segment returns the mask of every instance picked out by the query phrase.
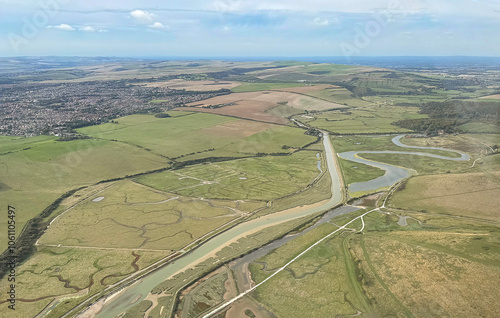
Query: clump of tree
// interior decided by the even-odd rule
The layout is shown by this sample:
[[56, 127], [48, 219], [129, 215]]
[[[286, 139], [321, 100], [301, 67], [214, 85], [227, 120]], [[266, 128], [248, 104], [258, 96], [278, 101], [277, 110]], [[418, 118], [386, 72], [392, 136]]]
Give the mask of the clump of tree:
[[498, 122], [500, 118], [500, 105], [496, 102], [485, 102], [463, 101], [447, 101], [443, 102], [430, 102], [423, 104], [420, 108], [420, 114], [428, 114], [430, 118], [447, 118], [471, 120], [474, 119], [490, 120]]
[[407, 119], [395, 122], [394, 125], [415, 131], [421, 132], [425, 132], [429, 134], [434, 134], [441, 130], [447, 133], [460, 132], [459, 126], [472, 121], [500, 125], [500, 105], [496, 102], [457, 101], [453, 100], [442, 102], [429, 102], [421, 105], [419, 113], [423, 114], [427, 114], [430, 118], [412, 119]]
[[154, 115], [156, 116], [154, 117], [159, 118], [168, 118], [172, 116], [167, 113], [158, 113]]
[[319, 137], [319, 136], [321, 133], [322, 132], [317, 129], [311, 128], [310, 128], [304, 133], [307, 135], [309, 135]]
[[64, 135], [55, 140], [58, 141], [65, 141], [80, 140], [91, 139], [91, 137], [85, 135], [77, 134], [70, 134], [68, 135]]

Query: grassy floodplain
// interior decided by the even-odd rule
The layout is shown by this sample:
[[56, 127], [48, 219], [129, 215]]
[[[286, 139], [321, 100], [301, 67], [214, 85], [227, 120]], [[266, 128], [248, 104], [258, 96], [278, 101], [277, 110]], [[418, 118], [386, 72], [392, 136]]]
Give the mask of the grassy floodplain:
[[[332, 142], [337, 152], [340, 153], [348, 151], [368, 151], [372, 150], [383, 151], [398, 151], [417, 152], [428, 153], [445, 156], [452, 158], [457, 158], [461, 155], [450, 151], [427, 149], [415, 149], [400, 147], [394, 144], [391, 140], [398, 135], [395, 134], [391, 135], [381, 135], [361, 136], [363, 135], [332, 136]], [[404, 138], [400, 140], [405, 145], [407, 140], [411, 140], [411, 138]], [[409, 142], [408, 145], [412, 145]]]
[[[6, 204], [14, 205], [19, 212], [16, 219], [18, 235], [26, 222], [40, 213], [54, 201], [67, 191], [92, 184], [102, 180], [111, 179], [158, 169], [168, 166], [167, 160], [137, 147], [104, 140], [91, 139], [60, 142], [56, 141], [56, 137], [42, 136], [30, 138], [10, 137], [1, 137], [0, 174], [2, 178], [0, 192], [0, 201]], [[4, 247], [6, 243], [6, 236], [1, 236], [0, 243]], [[5, 226], [5, 219], [0, 220], [0, 226]]]
[[366, 159], [402, 167], [415, 170], [420, 174], [436, 174], [443, 173], [458, 172], [468, 168], [472, 165], [473, 161], [472, 160], [466, 161], [453, 161], [422, 156], [406, 154], [360, 154], [360, 156]]
[[425, 176], [421, 176], [412, 178], [401, 187], [397, 191], [390, 201], [390, 205], [396, 207], [408, 210], [423, 211], [427, 211], [435, 213], [448, 213], [475, 218], [482, 218], [499, 222], [498, 208], [500, 200], [497, 194], [500, 189], [500, 172], [496, 171], [488, 173], [484, 172], [478, 173], [456, 174]]
[[226, 202], [214, 200], [210, 201], [184, 197], [180, 197], [148, 188], [126, 180], [115, 184], [99, 194], [100, 201], [89, 200], [60, 216], [50, 227], [46, 234], [39, 240], [39, 244], [53, 246], [73, 246], [105, 248], [119, 248], [174, 251], [178, 250], [207, 233], [263, 205], [255, 202]]
[[342, 172], [345, 180], [344, 181], [346, 185], [354, 183], [363, 182], [371, 180], [384, 175], [384, 170], [374, 167], [353, 162], [345, 159], [339, 158], [339, 163], [342, 169]]
[[[412, 220], [406, 230], [378, 231], [369, 232], [365, 235], [354, 237], [351, 246], [352, 255], [358, 262], [362, 286], [375, 311], [381, 316], [410, 315], [418, 317], [450, 315], [451, 316], [469, 316], [480, 315], [488, 317], [499, 309], [496, 303], [491, 303], [498, 281], [496, 277], [500, 271], [498, 264], [499, 251], [497, 242], [499, 233], [498, 227], [476, 222], [446, 219], [444, 222], [431, 224], [432, 216], [422, 217], [413, 213], [414, 220], [426, 222], [421, 225]], [[366, 222], [369, 230], [372, 222], [369, 218]]]
[[460, 135], [450, 135], [438, 136], [427, 138], [406, 138], [403, 140], [404, 144], [411, 146], [428, 147], [438, 147], [455, 150], [477, 155], [481, 154], [485, 154], [491, 151], [491, 146], [500, 143], [500, 135], [490, 135], [484, 134], [478, 135], [462, 134]]
[[248, 200], [269, 201], [293, 193], [302, 189], [312, 182], [320, 173], [317, 167], [318, 159], [314, 151], [302, 151], [286, 156], [280, 156], [242, 159], [224, 162], [198, 165], [181, 169], [143, 176], [136, 180], [141, 183], [162, 190], [177, 193], [185, 196], [237, 200]]
[[[348, 254], [343, 249], [342, 244], [346, 234], [342, 234], [325, 241], [291, 264], [289, 268], [261, 286], [253, 293], [253, 297], [263, 304], [267, 308], [279, 317], [302, 317], [305, 311], [312, 317], [325, 317], [332, 313], [347, 315], [355, 315], [359, 310], [366, 313], [367, 309], [363, 298], [359, 296], [357, 291], [351, 285], [350, 276], [346, 269], [346, 262], [350, 262]], [[249, 266], [252, 274], [252, 279], [257, 283], [264, 279], [277, 269], [318, 240], [338, 228], [332, 224], [324, 224], [316, 229], [278, 248]]]
[[[227, 201], [180, 197], [143, 186], [127, 180], [117, 182], [90, 198], [99, 200], [87, 200], [68, 211], [55, 220], [40, 240], [37, 253], [19, 267], [18, 274], [21, 283], [19, 289], [25, 300], [21, 305], [20, 317], [34, 316], [56, 297], [67, 295], [68, 299], [54, 310], [49, 317], [54, 317], [108, 286], [143, 268], [185, 246], [209, 232], [264, 205], [263, 203], [248, 201]], [[67, 207], [79, 199], [70, 197], [63, 203]], [[5, 292], [9, 282], [5, 278], [0, 284], [1, 290]], [[84, 189], [76, 194], [80, 199], [85, 197], [86, 193]]]
[[[65, 300], [48, 317], [52, 318], [59, 317], [67, 310], [81, 301], [100, 291], [136, 271], [143, 268], [157, 260], [168, 255], [168, 252], [139, 251], [127, 250], [107, 250], [52, 247], [44, 247], [18, 268], [17, 275], [17, 292], [21, 296], [15, 312], [10, 311], [3, 301], [0, 305], [0, 316], [17, 318], [34, 317], [40, 312], [56, 297], [66, 296]], [[9, 284], [6, 279], [0, 282], [0, 289], [3, 293], [7, 291]]]

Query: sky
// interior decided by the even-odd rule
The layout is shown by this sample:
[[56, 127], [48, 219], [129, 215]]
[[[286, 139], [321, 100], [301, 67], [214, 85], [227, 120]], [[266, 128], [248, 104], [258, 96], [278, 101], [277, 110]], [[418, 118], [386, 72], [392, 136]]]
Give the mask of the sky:
[[136, 57], [226, 57], [377, 56], [500, 56], [500, 0], [263, 0], [201, 0], [139, 1], [121, 0], [117, 1], [93, 0], [0, 0], [0, 56], [113, 56]]

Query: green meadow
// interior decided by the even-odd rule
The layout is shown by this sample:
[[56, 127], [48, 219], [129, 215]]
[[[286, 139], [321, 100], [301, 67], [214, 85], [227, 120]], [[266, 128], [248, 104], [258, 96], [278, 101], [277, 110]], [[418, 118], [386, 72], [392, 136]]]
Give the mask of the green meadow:
[[308, 143], [314, 141], [314, 137], [304, 135], [304, 131], [298, 128], [275, 125], [268, 129], [261, 129], [261, 125], [254, 131], [249, 132], [236, 129], [233, 134], [227, 134], [229, 127], [238, 127], [238, 123], [245, 121], [240, 119], [203, 113], [197, 113], [186, 116], [180, 116], [172, 118], [159, 118], [149, 115], [134, 115], [121, 118], [117, 122], [82, 128], [78, 132], [100, 139], [115, 140], [142, 148], [169, 158], [176, 158], [203, 153], [198, 157], [209, 157], [214, 156], [213, 152], [217, 150], [217, 156], [225, 157], [236, 156], [243, 154], [269, 153], [280, 152], [289, 152], [282, 149], [283, 145], [299, 148]]
[[423, 118], [427, 116], [418, 114], [418, 108], [374, 105], [370, 107], [358, 108], [355, 110], [322, 112], [324, 113], [314, 114], [315, 120], [308, 122], [309, 125], [335, 133], [342, 134], [367, 133], [389, 133], [408, 132], [409, 130], [398, 127], [391, 123], [403, 119]]
[[306, 85], [302, 83], [292, 82], [290, 83], [243, 83], [243, 84], [232, 89], [233, 94], [234, 93], [238, 93], [258, 91], [263, 91], [275, 89], [279, 89], [295, 87], [302, 87]]
[[[162, 168], [168, 166], [167, 160], [137, 147], [112, 141], [91, 139], [60, 142], [54, 137], [42, 136], [30, 138], [3, 138], [2, 148], [4, 152], [0, 157], [0, 175], [2, 176], [0, 192], [0, 201], [14, 206], [18, 212], [16, 218], [18, 235], [28, 220], [39, 214], [48, 206], [67, 191], [96, 183], [102, 180], [117, 178]], [[6, 236], [1, 236], [0, 244], [6, 244]], [[6, 220], [0, 220], [0, 226], [4, 226]]]

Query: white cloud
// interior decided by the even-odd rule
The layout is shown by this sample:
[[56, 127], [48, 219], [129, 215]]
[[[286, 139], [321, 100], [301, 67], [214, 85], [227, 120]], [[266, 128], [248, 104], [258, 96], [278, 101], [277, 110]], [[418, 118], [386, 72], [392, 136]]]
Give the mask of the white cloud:
[[326, 18], [322, 18], [318, 17], [313, 20], [313, 23], [318, 26], [326, 26], [330, 25], [330, 23], [328, 19]]
[[155, 15], [147, 11], [141, 10], [135, 10], [130, 12], [130, 16], [139, 22], [146, 23], [152, 22]]
[[93, 27], [91, 26], [85, 26], [80, 28], [79, 27], [79, 31], [88, 32], [106, 32], [107, 30], [102, 29]]
[[61, 24], [59, 25], [54, 26], [50, 25], [46, 27], [48, 28], [52, 28], [65, 31], [74, 31], [75, 29], [71, 26], [67, 24]]
[[166, 28], [162, 23], [158, 22], [154, 22], [154, 23], [148, 26], [148, 27], [156, 29], [164, 29]]

